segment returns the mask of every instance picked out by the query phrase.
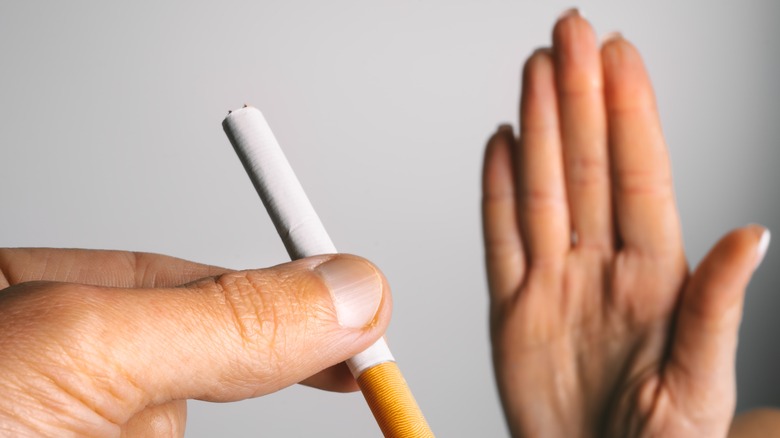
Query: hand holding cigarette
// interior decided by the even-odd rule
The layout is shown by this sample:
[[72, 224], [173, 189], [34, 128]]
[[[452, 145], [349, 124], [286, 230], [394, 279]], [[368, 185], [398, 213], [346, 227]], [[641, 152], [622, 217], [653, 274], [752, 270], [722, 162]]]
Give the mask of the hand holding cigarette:
[[44, 249], [0, 249], [0, 385], [0, 436], [98, 436], [167, 437], [184, 435], [187, 398], [221, 402], [240, 400], [270, 393], [298, 382], [332, 391], [354, 391], [358, 387], [343, 362], [377, 342], [388, 325], [391, 308], [389, 289], [383, 276], [371, 263], [351, 255], [333, 255], [309, 258], [266, 269], [237, 272], [160, 255], [111, 251]]

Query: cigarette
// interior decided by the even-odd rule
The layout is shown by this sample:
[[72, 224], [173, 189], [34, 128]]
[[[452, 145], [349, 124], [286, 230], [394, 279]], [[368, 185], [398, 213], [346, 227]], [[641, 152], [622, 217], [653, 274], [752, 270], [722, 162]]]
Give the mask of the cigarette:
[[[260, 111], [250, 105], [229, 113], [222, 123], [228, 137], [268, 212], [292, 260], [316, 255], [337, 253], [336, 249], [292, 169], [270, 128]], [[355, 378], [384, 436], [390, 438], [434, 437], [394, 359], [385, 340], [382, 338], [366, 350], [347, 360], [347, 365]]]

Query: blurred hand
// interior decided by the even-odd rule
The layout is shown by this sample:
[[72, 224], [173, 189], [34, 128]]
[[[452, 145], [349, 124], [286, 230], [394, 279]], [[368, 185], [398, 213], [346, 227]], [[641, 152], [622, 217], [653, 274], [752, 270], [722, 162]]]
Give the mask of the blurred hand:
[[484, 164], [483, 197], [484, 229], [491, 304], [491, 330], [496, 377], [509, 426], [513, 436], [588, 437], [616, 436], [713, 437], [726, 436], [735, 406], [735, 350], [745, 288], [768, 243], [769, 234], [760, 226], [750, 226], [731, 232], [719, 241], [692, 274], [688, 271], [674, 198], [670, 167], [650, 82], [637, 49], [619, 35], [610, 36], [600, 48], [590, 24], [575, 11], [568, 11], [554, 27], [552, 48], [539, 50], [528, 59], [523, 74], [519, 140], [515, 138], [510, 127], [502, 127], [489, 141]]
[[0, 378], [0, 436], [183, 436], [187, 398], [215, 401], [231, 401], [264, 395], [301, 381], [312, 386], [335, 391], [352, 391], [358, 388], [345, 365], [336, 365], [368, 347], [382, 335], [389, 321], [391, 306], [389, 288], [381, 272], [363, 259], [346, 255], [314, 257], [262, 270], [234, 272], [159, 255], [105, 251], [34, 249], [0, 249]]

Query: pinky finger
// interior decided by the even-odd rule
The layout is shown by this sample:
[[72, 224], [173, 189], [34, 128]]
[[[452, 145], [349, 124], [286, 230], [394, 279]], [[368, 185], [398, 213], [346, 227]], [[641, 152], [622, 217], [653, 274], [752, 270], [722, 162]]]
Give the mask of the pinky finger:
[[494, 304], [503, 302], [519, 287], [525, 268], [525, 259], [518, 225], [515, 184], [512, 155], [515, 141], [511, 126], [504, 125], [489, 139], [484, 158], [482, 208], [486, 264], [491, 300]]

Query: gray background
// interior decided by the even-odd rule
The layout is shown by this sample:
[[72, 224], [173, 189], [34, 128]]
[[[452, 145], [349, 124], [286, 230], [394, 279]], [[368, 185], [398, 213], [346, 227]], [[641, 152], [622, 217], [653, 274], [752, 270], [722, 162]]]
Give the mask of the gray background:
[[[440, 436], [504, 436], [506, 432], [493, 384], [489, 356], [478, 193], [482, 144], [500, 121], [515, 121], [521, 62], [536, 47], [549, 44], [552, 23], [569, 2], [462, 2], [417, 0], [388, 2], [118, 2], [1, 2], [0, 16], [0, 245], [104, 248], [152, 251], [234, 268], [269, 266], [286, 260], [286, 253], [219, 125], [228, 111], [248, 102], [262, 109], [340, 250], [367, 256], [384, 269], [394, 289], [395, 313], [388, 335], [394, 352], [431, 425]], [[718, 236], [734, 227], [756, 221], [780, 232], [779, 182], [780, 94], [779, 3], [772, 1], [625, 2], [613, 1], [582, 2], [582, 8], [601, 34], [617, 29], [640, 46], [653, 77], [671, 153], [689, 258], [695, 265]], [[379, 436], [377, 429], [359, 394], [338, 395], [296, 386], [261, 399], [229, 404], [190, 403], [188, 436]], [[739, 351], [739, 408], [780, 404], [780, 317], [780, 249], [776, 241], [749, 289]]]

